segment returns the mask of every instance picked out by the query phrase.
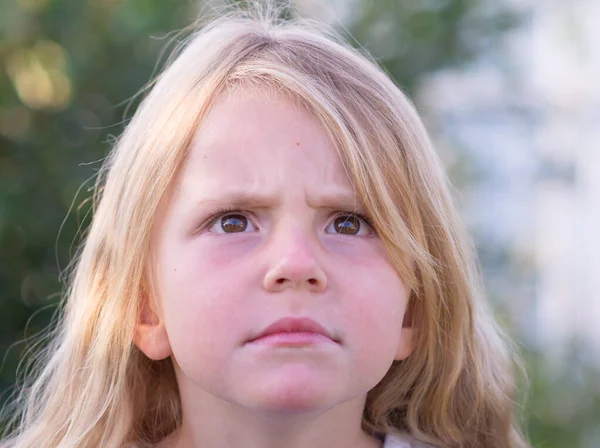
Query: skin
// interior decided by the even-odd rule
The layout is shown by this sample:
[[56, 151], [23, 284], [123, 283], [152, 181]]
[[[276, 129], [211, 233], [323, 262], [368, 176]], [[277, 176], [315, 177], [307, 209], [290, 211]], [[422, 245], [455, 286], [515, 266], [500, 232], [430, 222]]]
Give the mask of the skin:
[[[394, 360], [405, 359], [412, 351], [412, 329], [403, 321], [410, 292], [392, 265], [383, 244], [365, 220], [355, 221], [350, 233], [342, 233], [335, 220], [362, 210], [327, 132], [314, 117], [285, 98], [263, 92], [242, 90], [223, 96], [205, 119], [160, 211], [152, 237], [152, 256], [158, 306], [148, 299], [134, 342], [151, 359], [173, 358], [183, 409], [183, 424], [160, 446], [269, 448], [368, 447], [381, 446], [381, 442], [360, 429], [366, 394], [383, 378]], [[328, 330], [334, 339], [299, 347], [247, 343], [277, 319], [288, 317], [310, 317]], [[214, 218], [224, 208], [240, 210]]]

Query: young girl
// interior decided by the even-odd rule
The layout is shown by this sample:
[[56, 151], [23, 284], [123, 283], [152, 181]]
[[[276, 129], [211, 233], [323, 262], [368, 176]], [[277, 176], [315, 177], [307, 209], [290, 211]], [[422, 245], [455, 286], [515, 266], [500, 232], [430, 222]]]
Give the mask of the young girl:
[[36, 377], [22, 389], [12, 430], [0, 445], [6, 447], [359, 447], [527, 447], [514, 420], [511, 354], [478, 293], [473, 254], [451, 201], [447, 179], [414, 107], [378, 66], [328, 32], [301, 21], [277, 21], [274, 14], [254, 11], [223, 15], [192, 35], [154, 84], [108, 158], [97, 193], [94, 218], [77, 260], [60, 321]]

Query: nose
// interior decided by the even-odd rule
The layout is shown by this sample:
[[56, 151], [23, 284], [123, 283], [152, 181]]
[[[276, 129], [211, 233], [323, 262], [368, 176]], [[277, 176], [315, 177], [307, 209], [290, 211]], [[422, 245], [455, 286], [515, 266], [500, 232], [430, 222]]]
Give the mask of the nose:
[[279, 292], [289, 289], [300, 290], [304, 289], [311, 292], [323, 291], [327, 286], [327, 276], [317, 260], [314, 253], [315, 249], [308, 236], [298, 232], [289, 231], [280, 233], [272, 242], [269, 252], [272, 261], [264, 278], [264, 288], [271, 292]]

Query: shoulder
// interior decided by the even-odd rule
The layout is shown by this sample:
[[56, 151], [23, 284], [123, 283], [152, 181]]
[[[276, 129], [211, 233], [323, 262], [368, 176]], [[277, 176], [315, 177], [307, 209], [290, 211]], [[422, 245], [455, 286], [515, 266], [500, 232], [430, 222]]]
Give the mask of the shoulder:
[[383, 448], [434, 448], [433, 445], [427, 444], [418, 440], [415, 438], [405, 433], [391, 433], [386, 435], [384, 443]]

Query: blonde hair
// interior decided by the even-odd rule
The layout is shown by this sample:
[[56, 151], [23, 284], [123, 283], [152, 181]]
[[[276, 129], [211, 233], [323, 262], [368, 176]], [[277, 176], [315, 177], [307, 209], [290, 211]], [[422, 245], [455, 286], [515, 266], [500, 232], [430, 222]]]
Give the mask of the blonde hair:
[[450, 197], [448, 181], [414, 106], [377, 65], [333, 34], [305, 20], [280, 21], [270, 8], [224, 14], [188, 37], [155, 81], [105, 163], [96, 189], [94, 218], [74, 265], [74, 274], [61, 311], [60, 323], [41, 359], [42, 369], [22, 391], [11, 433], [0, 447], [122, 446], [128, 443], [151, 444], [161, 440], [179, 425], [182, 411], [171, 360], [150, 361], [132, 343], [142, 301], [153, 293], [148, 267], [149, 237], [159, 203], [168, 189], [206, 113], [223, 92], [234, 86], [272, 89], [292, 98], [312, 113], [327, 130], [399, 273], [412, 290], [409, 307], [416, 330], [414, 353], [405, 360], [395, 362], [380, 383], [368, 393], [362, 427], [371, 433], [406, 430], [425, 442], [444, 447], [527, 447], [514, 419], [513, 351], [490, 315], [479, 292], [474, 255]]

